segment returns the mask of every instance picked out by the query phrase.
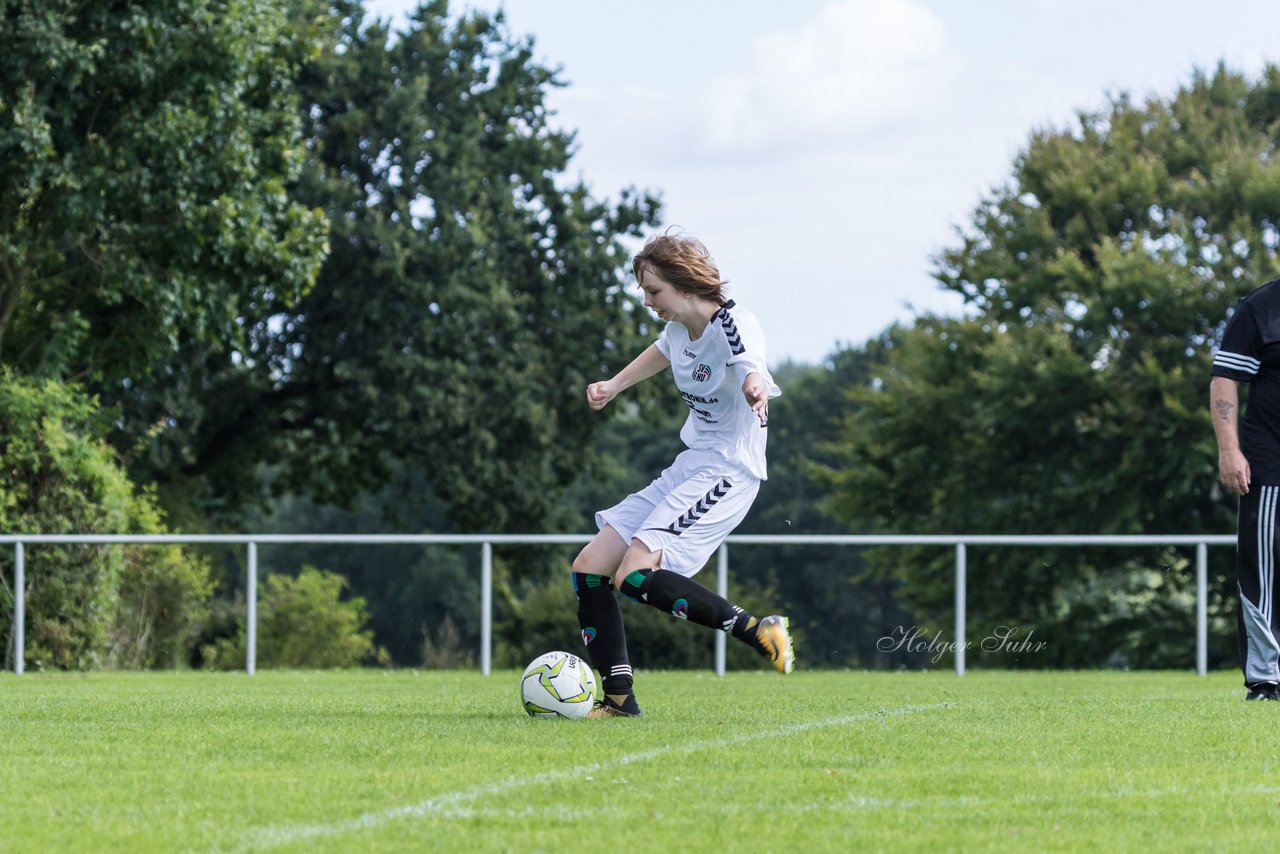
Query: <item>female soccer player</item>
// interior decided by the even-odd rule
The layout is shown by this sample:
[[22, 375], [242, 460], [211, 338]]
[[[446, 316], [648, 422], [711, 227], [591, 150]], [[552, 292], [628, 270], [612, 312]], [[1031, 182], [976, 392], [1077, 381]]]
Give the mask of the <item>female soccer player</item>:
[[723, 631], [753, 646], [784, 674], [792, 671], [794, 658], [787, 617], [772, 615], [760, 620], [692, 580], [749, 509], [766, 474], [768, 400], [781, 394], [766, 366], [764, 334], [754, 316], [725, 297], [719, 272], [703, 243], [669, 231], [650, 239], [632, 262], [633, 273], [644, 292], [644, 304], [667, 323], [657, 340], [612, 379], [590, 384], [585, 391], [589, 407], [599, 411], [625, 389], [670, 368], [676, 387], [690, 409], [680, 437], [687, 447], [649, 486], [595, 516], [599, 532], [573, 561], [573, 585], [578, 598], [578, 618], [590, 660], [603, 678], [604, 696], [588, 716], [641, 716], [635, 697], [622, 617], [614, 591], [683, 619]]

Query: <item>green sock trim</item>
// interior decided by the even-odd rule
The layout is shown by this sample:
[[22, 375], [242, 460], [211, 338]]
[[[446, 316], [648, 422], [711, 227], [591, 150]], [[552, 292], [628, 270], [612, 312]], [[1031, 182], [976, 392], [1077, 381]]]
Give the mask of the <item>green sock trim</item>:
[[624, 580], [620, 591], [629, 598], [639, 601], [641, 590], [647, 580], [649, 575], [648, 571], [642, 570], [634, 570]]

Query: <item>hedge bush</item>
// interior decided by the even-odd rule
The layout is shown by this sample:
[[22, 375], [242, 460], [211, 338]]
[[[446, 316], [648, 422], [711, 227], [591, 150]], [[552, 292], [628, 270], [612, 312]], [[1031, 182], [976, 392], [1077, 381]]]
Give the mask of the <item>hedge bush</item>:
[[[348, 581], [341, 575], [306, 565], [297, 576], [274, 574], [258, 587], [258, 618], [255, 664], [261, 668], [352, 668], [367, 663], [386, 664], [387, 652], [374, 644], [372, 631], [366, 628], [369, 617], [365, 600], [359, 597], [341, 599]], [[234, 627], [230, 634], [201, 646], [201, 656], [206, 667], [227, 670], [244, 668], [246, 659], [246, 616], [244, 604], [240, 599], [229, 616]]]
[[[173, 667], [184, 661], [196, 627], [207, 610], [214, 587], [209, 563], [177, 546], [117, 545], [32, 545], [26, 547], [25, 596], [26, 611], [25, 664], [28, 668], [85, 670], [103, 667]], [[70, 384], [32, 381], [0, 369], [0, 533], [168, 534], [153, 493], [135, 488], [104, 438], [106, 428], [95, 401]], [[0, 633], [5, 639], [5, 667], [13, 668], [13, 549], [0, 549]]]

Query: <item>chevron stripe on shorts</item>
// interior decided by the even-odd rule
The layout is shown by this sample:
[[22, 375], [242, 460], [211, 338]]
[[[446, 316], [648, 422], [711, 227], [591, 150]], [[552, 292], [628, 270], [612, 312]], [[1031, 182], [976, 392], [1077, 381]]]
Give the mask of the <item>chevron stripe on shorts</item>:
[[731, 354], [735, 356], [740, 355], [745, 352], [736, 323], [727, 309], [722, 308], [716, 313], [715, 317], [724, 329], [727, 342], [730, 346]]
[[728, 478], [721, 478], [720, 482], [709, 491], [665, 530], [678, 536], [691, 527], [724, 497], [734, 485]]

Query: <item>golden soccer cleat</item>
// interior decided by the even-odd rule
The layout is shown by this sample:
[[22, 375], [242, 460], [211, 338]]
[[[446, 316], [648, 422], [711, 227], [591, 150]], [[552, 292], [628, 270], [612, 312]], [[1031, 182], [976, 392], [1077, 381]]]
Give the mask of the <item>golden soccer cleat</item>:
[[588, 718], [629, 717], [639, 717], [644, 714], [636, 702], [633, 693], [624, 695], [606, 695], [595, 703], [594, 707], [584, 716]]
[[758, 625], [756, 638], [758, 647], [780, 673], [785, 674], [792, 672], [794, 665], [794, 652], [792, 640], [788, 630], [789, 618], [778, 615], [772, 615], [762, 619]]

